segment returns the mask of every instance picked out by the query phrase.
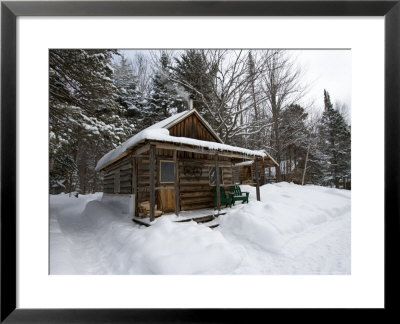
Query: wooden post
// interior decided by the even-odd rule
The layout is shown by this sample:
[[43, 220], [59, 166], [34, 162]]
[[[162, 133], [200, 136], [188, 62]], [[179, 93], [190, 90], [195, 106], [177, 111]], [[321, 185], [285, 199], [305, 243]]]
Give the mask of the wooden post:
[[150, 176], [150, 221], [153, 221], [155, 217], [154, 218], [155, 212], [155, 157], [156, 149], [155, 145], [151, 145], [150, 148], [150, 161], [149, 159]]
[[220, 211], [220, 198], [221, 200], [220, 193], [220, 184], [219, 171], [218, 154], [219, 153], [215, 154], [215, 159], [216, 177], [216, 192], [217, 206], [217, 210]]
[[256, 186], [256, 195], [257, 201], [260, 201], [260, 194], [259, 177], [258, 166], [257, 161], [257, 157], [254, 162], [255, 170]]
[[173, 153], [174, 167], [174, 184], [175, 204], [175, 211], [176, 215], [179, 215], [180, 210], [180, 206], [179, 204], [180, 200], [179, 199], [180, 195], [179, 188], [179, 163], [177, 157], [177, 152], [175, 149]]
[[134, 216], [138, 216], [138, 212], [137, 214], [138, 208], [137, 209], [138, 204], [138, 200], [137, 175], [137, 159], [134, 157], [132, 157], [132, 192], [134, 195]]

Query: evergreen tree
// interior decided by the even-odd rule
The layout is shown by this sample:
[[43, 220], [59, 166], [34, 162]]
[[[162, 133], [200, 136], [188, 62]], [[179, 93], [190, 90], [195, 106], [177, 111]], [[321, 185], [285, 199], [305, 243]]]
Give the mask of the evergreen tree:
[[281, 114], [280, 132], [283, 144], [282, 149], [282, 155], [285, 161], [282, 172], [285, 176], [284, 181], [294, 181], [297, 183], [301, 183], [302, 172], [303, 172], [309, 139], [309, 131], [306, 125], [306, 120], [308, 115], [305, 111], [304, 108], [296, 104], [292, 104], [286, 109]]
[[191, 49], [185, 51], [180, 57], [175, 59], [176, 65], [173, 69], [175, 79], [194, 100], [194, 106], [206, 119], [211, 121], [210, 116], [203, 102], [212, 102], [213, 95], [212, 82], [215, 77], [215, 70], [207, 59], [204, 50], [199, 50]]
[[170, 79], [170, 64], [168, 56], [164, 53], [160, 56], [160, 67], [154, 76], [153, 79], [152, 89], [143, 110], [144, 117], [143, 118], [142, 129], [147, 127], [170, 116], [174, 113], [184, 111], [186, 107], [184, 100], [177, 92], [176, 87]]
[[[112, 80], [113, 70], [110, 64], [112, 58], [116, 51], [108, 50], [65, 50], [59, 49], [49, 51], [49, 122], [50, 188], [53, 188], [61, 183], [69, 192], [76, 190], [87, 191], [87, 178], [96, 177], [93, 165], [102, 154], [125, 139], [125, 132], [115, 99], [115, 87]], [[85, 154], [89, 149], [96, 150], [90, 154]], [[96, 191], [101, 188], [91, 188]], [[100, 178], [94, 182], [99, 183]]]
[[126, 57], [122, 55], [119, 63], [114, 64], [114, 74], [113, 78], [116, 89], [116, 98], [120, 111], [121, 117], [126, 119], [125, 122], [126, 135], [129, 136], [137, 132], [143, 120], [143, 108], [144, 100], [142, 95], [137, 88], [137, 79], [133, 71], [132, 65], [128, 63], [128, 61]]
[[333, 185], [338, 188], [340, 178], [350, 176], [351, 172], [350, 163], [351, 165], [351, 140], [350, 129], [340, 112], [334, 109], [328, 92], [324, 89], [324, 112], [323, 112], [319, 128], [319, 133], [321, 144], [321, 157], [324, 163], [323, 171], [324, 177], [324, 184]]

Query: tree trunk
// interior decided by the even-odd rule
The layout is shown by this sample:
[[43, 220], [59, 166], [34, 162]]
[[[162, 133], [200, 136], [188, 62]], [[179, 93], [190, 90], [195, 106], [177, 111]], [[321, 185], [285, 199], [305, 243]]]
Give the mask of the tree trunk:
[[310, 149], [311, 141], [311, 136], [309, 139], [309, 142], [306, 156], [304, 168], [303, 172], [302, 181], [302, 185], [304, 185], [305, 176], [307, 167], [308, 158]]

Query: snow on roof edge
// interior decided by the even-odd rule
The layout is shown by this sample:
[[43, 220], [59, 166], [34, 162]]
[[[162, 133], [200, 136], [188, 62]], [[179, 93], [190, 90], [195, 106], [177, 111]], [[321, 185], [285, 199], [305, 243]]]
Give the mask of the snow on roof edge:
[[252, 159], [251, 161], [247, 161], [236, 163], [232, 166], [245, 166], [253, 164], [254, 162]]

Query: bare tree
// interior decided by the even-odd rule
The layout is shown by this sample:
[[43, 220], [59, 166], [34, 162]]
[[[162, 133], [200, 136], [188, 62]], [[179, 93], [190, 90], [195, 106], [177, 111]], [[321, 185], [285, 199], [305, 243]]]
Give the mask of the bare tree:
[[227, 143], [236, 144], [242, 137], [258, 133], [264, 128], [268, 126], [262, 118], [251, 118], [250, 111], [255, 111], [258, 104], [265, 100], [265, 96], [261, 98], [255, 96], [255, 80], [259, 78], [265, 68], [260, 62], [254, 62], [251, 73], [249, 73], [249, 51], [245, 50], [205, 50], [204, 55], [208, 63], [207, 73], [206, 76], [211, 86], [210, 93], [206, 94], [202, 92], [194, 86], [187, 80], [177, 77], [174, 80], [189, 91], [195, 94], [201, 101], [208, 116], [210, 116], [211, 122], [223, 140]]
[[[278, 164], [282, 163], [282, 154], [284, 145], [281, 131], [282, 113], [291, 105], [299, 102], [304, 95], [305, 89], [300, 83], [300, 79], [301, 71], [295, 64], [286, 51], [282, 50], [266, 50], [264, 53], [264, 63], [266, 67], [266, 71], [261, 76], [261, 85], [266, 98], [264, 102], [266, 108], [270, 114], [272, 119], [272, 147]], [[281, 181], [281, 169], [277, 168], [276, 177], [277, 175], [277, 181]]]
[[144, 94], [148, 94], [150, 90], [151, 86], [151, 82], [152, 72], [151, 63], [149, 57], [142, 52], [139, 51], [135, 53], [132, 59], [132, 66], [133, 72], [136, 77], [137, 81], [137, 88], [140, 93]]

